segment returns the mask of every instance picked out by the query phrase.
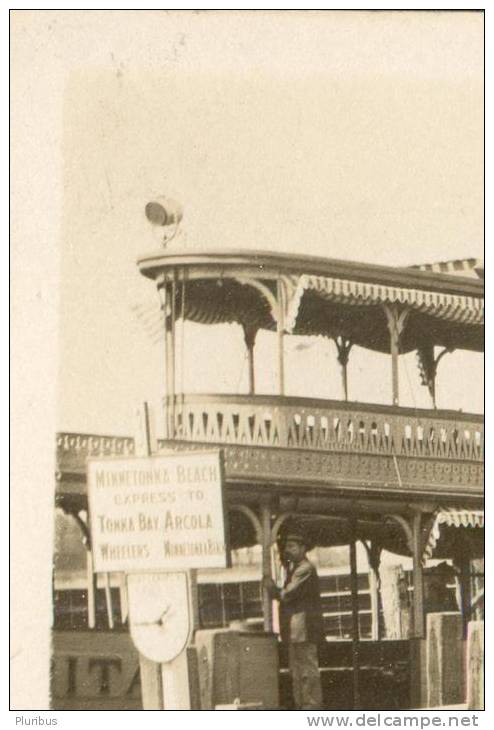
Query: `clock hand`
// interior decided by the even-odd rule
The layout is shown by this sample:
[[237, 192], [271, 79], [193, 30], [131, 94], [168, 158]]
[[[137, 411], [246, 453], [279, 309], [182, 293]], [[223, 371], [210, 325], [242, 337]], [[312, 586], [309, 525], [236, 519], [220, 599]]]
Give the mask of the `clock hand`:
[[170, 610], [171, 606], [172, 605], [168, 605], [164, 610], [161, 615], [157, 623], [162, 626], [165, 623], [166, 617]]
[[156, 625], [163, 626], [165, 622], [166, 617], [172, 605], [168, 605], [164, 610], [161, 615], [157, 620], [153, 621], [136, 622], [135, 625], [138, 626], [145, 626]]

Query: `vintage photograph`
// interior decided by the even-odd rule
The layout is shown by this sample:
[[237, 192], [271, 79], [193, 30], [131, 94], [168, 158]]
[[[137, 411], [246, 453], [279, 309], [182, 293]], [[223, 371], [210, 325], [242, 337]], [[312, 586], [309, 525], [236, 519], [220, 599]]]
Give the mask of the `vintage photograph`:
[[48, 489], [52, 529], [47, 707], [53, 710], [283, 710], [326, 711], [480, 710], [484, 708], [484, 18], [482, 11], [298, 11], [18, 10], [11, 14], [12, 74], [22, 91], [40, 75], [55, 80], [33, 104], [52, 109], [59, 155], [57, 228], [56, 425], [50, 435], [55, 466]]

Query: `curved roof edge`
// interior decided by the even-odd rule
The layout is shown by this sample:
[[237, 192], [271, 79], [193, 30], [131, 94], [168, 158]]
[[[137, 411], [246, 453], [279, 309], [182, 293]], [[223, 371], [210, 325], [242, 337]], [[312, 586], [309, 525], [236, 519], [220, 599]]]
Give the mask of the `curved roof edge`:
[[478, 297], [484, 297], [484, 284], [483, 280], [409, 267], [397, 267], [315, 256], [261, 250], [239, 249], [189, 249], [175, 250], [171, 249], [154, 251], [139, 256], [137, 263], [142, 274], [153, 279], [165, 268], [182, 267], [195, 267], [202, 268], [213, 267], [244, 266], [251, 269], [258, 269], [268, 277], [275, 272], [289, 274], [308, 274], [341, 278], [350, 278], [357, 281], [419, 289]]

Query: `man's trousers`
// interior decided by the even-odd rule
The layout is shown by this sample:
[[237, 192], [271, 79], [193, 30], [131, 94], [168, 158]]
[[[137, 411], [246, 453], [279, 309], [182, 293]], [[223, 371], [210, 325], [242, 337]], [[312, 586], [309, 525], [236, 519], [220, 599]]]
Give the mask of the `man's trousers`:
[[318, 661], [318, 654], [316, 645], [307, 642], [289, 644], [289, 662], [292, 680], [295, 709], [316, 710], [323, 709], [322, 702], [322, 692]]

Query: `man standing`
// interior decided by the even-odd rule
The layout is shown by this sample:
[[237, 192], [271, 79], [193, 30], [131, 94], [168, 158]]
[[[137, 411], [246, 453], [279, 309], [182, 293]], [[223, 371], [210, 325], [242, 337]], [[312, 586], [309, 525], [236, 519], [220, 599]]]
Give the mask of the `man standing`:
[[292, 675], [293, 692], [296, 709], [314, 710], [322, 708], [322, 693], [318, 662], [318, 646], [324, 639], [319, 583], [316, 569], [306, 556], [307, 544], [302, 534], [293, 532], [286, 536], [283, 552], [283, 561], [288, 566], [285, 584], [282, 589], [277, 588], [272, 579], [265, 583], [272, 597], [280, 602], [280, 628], [282, 641], [288, 645], [290, 670]]

